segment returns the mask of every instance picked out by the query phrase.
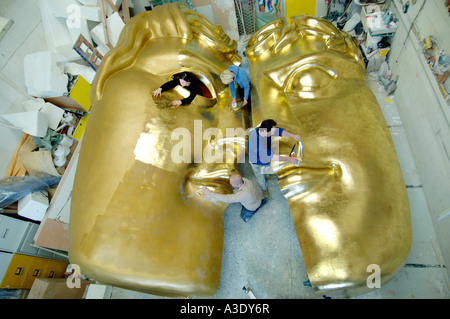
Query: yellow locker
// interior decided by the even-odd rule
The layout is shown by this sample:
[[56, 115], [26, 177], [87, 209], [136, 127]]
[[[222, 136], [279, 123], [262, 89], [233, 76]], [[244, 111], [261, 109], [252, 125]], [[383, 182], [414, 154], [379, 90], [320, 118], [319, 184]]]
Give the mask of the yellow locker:
[[292, 17], [298, 15], [315, 15], [316, 7], [316, 0], [285, 0], [286, 17]]
[[14, 254], [13, 258], [12, 258], [8, 268], [0, 285], [0, 288], [5, 288], [18, 289], [23, 288], [26, 278], [32, 263], [31, 257], [23, 255], [18, 254]]
[[35, 278], [42, 278], [47, 267], [48, 261], [47, 259], [36, 257], [29, 257], [32, 258], [31, 264], [26, 275], [24, 283], [23, 282], [23, 287], [27, 289], [31, 288]]
[[64, 261], [56, 260], [49, 260], [48, 263], [47, 267], [44, 273], [42, 278], [62, 278], [68, 265], [68, 262]]
[[55, 260], [49, 259], [18, 254], [14, 254], [2, 281], [0, 284], [0, 288], [19, 289], [30, 289], [36, 277], [37, 278], [62, 278], [67, 267], [68, 263], [67, 261]]

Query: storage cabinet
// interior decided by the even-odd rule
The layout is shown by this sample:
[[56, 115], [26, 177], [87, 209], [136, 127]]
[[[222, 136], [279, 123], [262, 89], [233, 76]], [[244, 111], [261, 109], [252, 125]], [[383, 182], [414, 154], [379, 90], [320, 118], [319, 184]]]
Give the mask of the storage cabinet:
[[41, 257], [55, 259], [65, 260], [66, 258], [51, 251], [42, 249], [33, 245], [34, 241], [34, 237], [39, 227], [37, 224], [30, 222], [24, 221], [0, 214], [0, 251]]
[[14, 252], [18, 250], [23, 238], [28, 230], [29, 223], [6, 216], [0, 216], [0, 250]]
[[0, 215], [0, 288], [21, 289], [30, 289], [33, 283], [36, 278], [58, 278], [62, 277], [68, 265], [68, 261], [63, 257], [53, 252], [42, 249], [33, 245], [34, 236], [38, 228], [37, 224], [20, 220], [4, 215]]
[[[0, 288], [21, 289], [30, 289], [33, 283], [36, 278], [62, 278], [67, 267], [68, 263], [67, 261], [47, 259], [45, 258], [16, 254], [0, 253], [0, 260], [5, 260], [10, 259], [9, 264], [0, 262], [0, 276], [3, 274], [1, 278]], [[8, 267], [2, 270], [2, 268]]]

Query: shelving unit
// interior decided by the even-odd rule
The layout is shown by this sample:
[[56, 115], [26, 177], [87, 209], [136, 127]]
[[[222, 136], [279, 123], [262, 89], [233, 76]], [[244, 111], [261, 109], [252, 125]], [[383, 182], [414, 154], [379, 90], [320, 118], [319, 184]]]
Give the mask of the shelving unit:
[[[423, 39], [428, 36], [433, 36], [433, 34], [423, 34], [419, 29], [418, 31], [414, 21], [406, 14], [402, 14], [402, 1], [393, 1], [394, 7], [399, 17], [399, 22], [402, 23], [406, 30], [408, 30], [407, 36], [408, 38], [404, 41], [410, 41], [414, 48], [418, 52], [423, 52], [424, 49], [422, 45]], [[446, 99], [443, 95], [439, 87], [435, 77], [428, 64], [426, 60], [424, 55], [422, 54], [419, 59], [426, 75], [429, 80], [435, 94], [441, 105], [441, 107], [448, 121], [450, 122], [450, 95]], [[431, 1], [433, 5], [437, 5]]]

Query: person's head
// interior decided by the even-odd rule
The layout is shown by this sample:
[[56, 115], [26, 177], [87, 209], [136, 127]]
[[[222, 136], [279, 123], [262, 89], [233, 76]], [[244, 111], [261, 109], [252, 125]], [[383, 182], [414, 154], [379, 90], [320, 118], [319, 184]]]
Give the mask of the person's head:
[[267, 136], [265, 137], [271, 136], [274, 134], [276, 127], [277, 123], [272, 119], [267, 119], [263, 121], [262, 122], [259, 128], [259, 134], [262, 136]]
[[239, 174], [237, 173], [230, 176], [230, 183], [233, 188], [238, 188], [242, 186], [243, 182], [242, 176]]
[[188, 86], [190, 85], [192, 81], [192, 77], [189, 73], [185, 72], [183, 72], [179, 78], [180, 85], [184, 87]]
[[234, 73], [231, 71], [227, 69], [228, 70], [223, 71], [220, 76], [222, 83], [226, 84], [230, 84], [234, 79]]

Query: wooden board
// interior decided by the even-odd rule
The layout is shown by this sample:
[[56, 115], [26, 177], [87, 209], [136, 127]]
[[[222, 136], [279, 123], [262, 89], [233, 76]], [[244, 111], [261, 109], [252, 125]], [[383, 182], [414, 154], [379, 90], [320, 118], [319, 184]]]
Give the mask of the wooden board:
[[39, 236], [36, 237], [34, 245], [49, 248], [55, 249], [63, 251], [68, 251], [69, 245], [69, 224], [64, 222], [48, 218], [43, 222], [41, 222], [41, 226], [39, 228], [40, 231]]
[[27, 297], [27, 299], [82, 299], [85, 290], [88, 285], [95, 282], [88, 280], [80, 280], [80, 288], [69, 288], [67, 284], [67, 279], [63, 278], [36, 278], [33, 284]]

